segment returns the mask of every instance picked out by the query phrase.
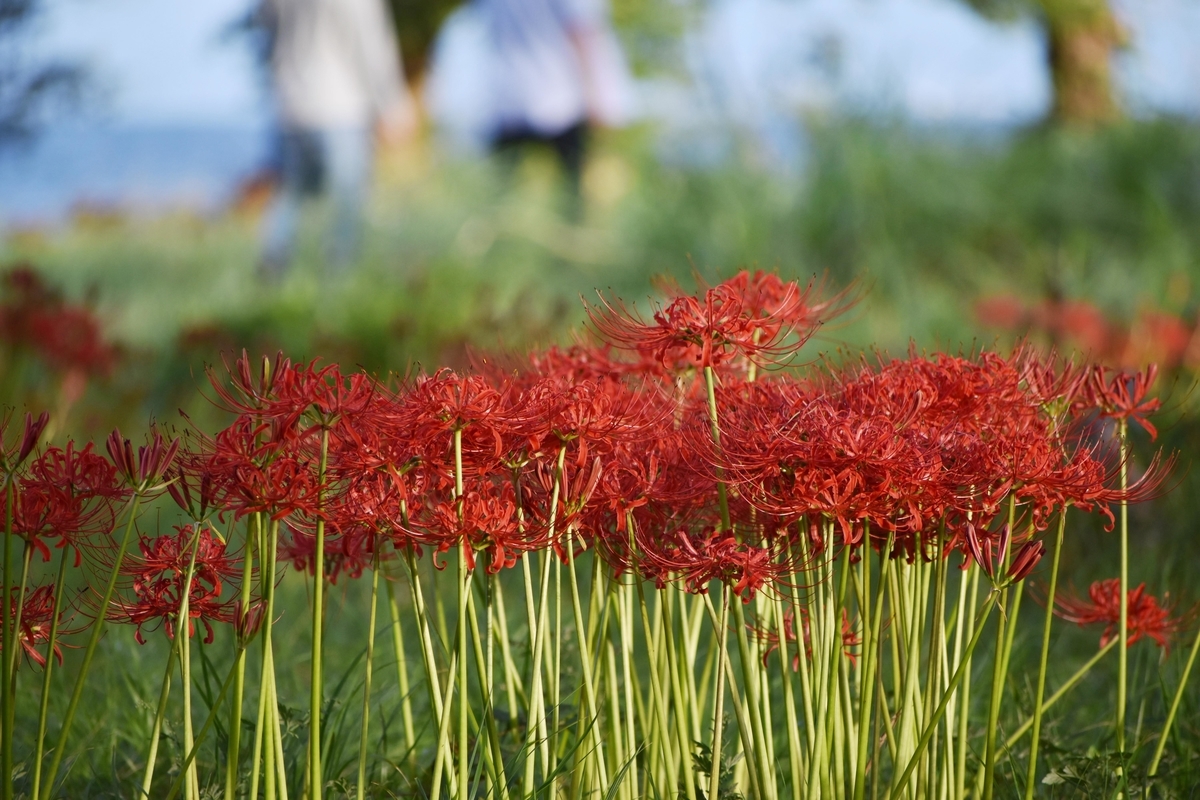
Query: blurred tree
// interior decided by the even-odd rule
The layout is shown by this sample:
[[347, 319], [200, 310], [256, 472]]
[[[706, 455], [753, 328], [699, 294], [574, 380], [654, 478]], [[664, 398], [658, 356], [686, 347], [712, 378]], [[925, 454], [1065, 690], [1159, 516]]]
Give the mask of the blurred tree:
[[38, 0], [0, 0], [0, 147], [29, 135], [36, 125], [40, 113], [53, 102], [76, 99], [83, 82], [83, 70], [77, 65], [54, 61], [29, 61], [18, 43], [19, 38], [25, 33], [38, 12]]
[[1021, 12], [1032, 11], [1041, 21], [1047, 34], [1048, 56], [1054, 92], [1051, 120], [1057, 123], [1088, 126], [1105, 123], [1120, 116], [1113, 89], [1110, 62], [1113, 51], [1126, 43], [1126, 33], [1115, 17], [1107, 0], [966, 0], [975, 8], [993, 18], [1010, 18]]

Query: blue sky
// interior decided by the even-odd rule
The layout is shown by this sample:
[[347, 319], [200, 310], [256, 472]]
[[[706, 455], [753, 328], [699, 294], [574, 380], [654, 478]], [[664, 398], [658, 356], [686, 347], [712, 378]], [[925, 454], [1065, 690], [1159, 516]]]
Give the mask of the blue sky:
[[[1012, 25], [997, 25], [978, 18], [957, 0], [710, 0], [715, 16], [734, 14], [749, 40], [740, 45], [745, 53], [758, 53], [758, 68], [716, 67], [727, 72], [718, 82], [745, 86], [748, 79], [760, 94], [769, 81], [772, 94], [793, 98], [806, 92], [818, 104], [831, 95], [830, 86], [818, 87], [800, 66], [786, 76], [780, 74], [781, 59], [762, 61], [767, 49], [794, 56], [804, 51], [802, 36], [837, 35], [846, 67], [834, 90], [835, 102], [866, 103], [931, 121], [995, 121], [1036, 116], [1049, 98], [1038, 28], [1028, 20]], [[88, 65], [100, 90], [95, 108], [104, 118], [127, 123], [258, 125], [265, 121], [267, 104], [246, 42], [223, 39], [221, 31], [250, 8], [251, 0], [44, 0], [45, 10], [27, 44], [35, 52], [79, 59]], [[1200, 0], [1113, 0], [1133, 35], [1132, 46], [1116, 58], [1119, 77], [1128, 106], [1200, 115]], [[728, 40], [714, 44], [722, 54], [731, 52]], [[756, 71], [770, 69], [770, 80], [759, 80]], [[726, 32], [737, 26], [717, 25]]]

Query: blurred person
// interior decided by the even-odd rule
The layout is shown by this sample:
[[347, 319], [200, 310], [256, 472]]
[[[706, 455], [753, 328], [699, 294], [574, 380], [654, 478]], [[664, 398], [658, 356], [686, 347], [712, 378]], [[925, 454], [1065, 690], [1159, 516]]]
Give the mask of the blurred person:
[[362, 211], [368, 188], [373, 158], [373, 133], [388, 144], [410, 137], [416, 126], [415, 108], [403, 78], [398, 46], [384, 0], [265, 0], [262, 11], [271, 39], [269, 62], [280, 122], [280, 184], [264, 221], [261, 274], [268, 279], [279, 279], [291, 261], [304, 199], [327, 193], [334, 207], [326, 251], [330, 265], [345, 267], [358, 257]]
[[502, 158], [510, 167], [528, 144], [552, 148], [563, 170], [573, 216], [578, 216], [582, 173], [589, 135], [594, 125], [617, 127], [627, 123], [632, 115], [631, 81], [625, 59], [612, 28], [606, 0], [476, 0], [449, 16], [437, 42], [429, 84], [430, 112], [461, 140], [474, 140]]

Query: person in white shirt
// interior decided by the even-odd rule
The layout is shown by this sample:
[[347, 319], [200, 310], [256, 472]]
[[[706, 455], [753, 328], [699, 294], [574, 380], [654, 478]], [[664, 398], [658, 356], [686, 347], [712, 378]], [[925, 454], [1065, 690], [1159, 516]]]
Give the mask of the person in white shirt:
[[413, 102], [404, 82], [398, 48], [390, 18], [382, 0], [265, 0], [263, 13], [272, 37], [270, 64], [281, 127], [281, 184], [264, 221], [261, 272], [268, 278], [280, 278], [291, 260], [304, 198], [326, 192], [332, 200], [333, 217], [327, 249], [330, 264], [345, 267], [358, 256], [362, 208], [370, 178], [375, 131], [386, 141], [401, 139], [414, 131], [416, 120]]

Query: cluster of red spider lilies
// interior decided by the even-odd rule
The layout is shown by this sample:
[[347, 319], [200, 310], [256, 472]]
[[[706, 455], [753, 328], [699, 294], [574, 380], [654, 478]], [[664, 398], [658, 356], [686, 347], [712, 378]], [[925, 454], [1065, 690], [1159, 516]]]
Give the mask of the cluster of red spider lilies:
[[[614, 301], [590, 307], [591, 339], [508, 361], [481, 360], [470, 375], [444, 371], [389, 383], [329, 366], [243, 358], [211, 379], [216, 400], [235, 420], [213, 437], [189, 430], [183, 446], [154, 432], [137, 451], [115, 432], [105, 448], [38, 446], [46, 418], [32, 419], [3, 453], [5, 536], [25, 549], [4, 563], [3, 768], [12, 775], [19, 678], [30, 661], [44, 670], [32, 752], [29, 797], [46, 800], [58, 791], [73, 721], [107, 622], [131, 624], [138, 642], [158, 628], [171, 642], [140, 789], [142, 796], [198, 798], [205, 786], [228, 797], [322, 797], [338, 775], [328, 759], [323, 676], [327, 583], [371, 575], [370, 607], [347, 612], [367, 621], [357, 787], [360, 799], [398, 769], [414, 794], [459, 797], [788, 797], [960, 797], [974, 789], [991, 798], [1001, 756], [1032, 730], [1027, 793], [1032, 794], [1042, 716], [1105, 652], [1145, 636], [1164, 646], [1180, 624], [1141, 587], [1127, 587], [1127, 505], [1158, 493], [1170, 465], [1156, 459], [1129, 480], [1128, 425], [1153, 433], [1152, 370], [1129, 374], [1034, 353], [881, 357], [843, 366], [800, 364], [799, 349], [846, 301], [766, 273], [743, 273], [696, 296], [677, 295], [646, 318]], [[311, 577], [311, 670], [307, 751], [298, 770], [285, 757], [275, 663], [298, 655], [273, 635], [278, 586], [288, 562]], [[996, 735], [1025, 579], [1037, 573], [1047, 609], [1034, 715], [1004, 743]], [[1098, 513], [1121, 540], [1120, 577], [1093, 587], [1089, 600], [1055, 597], [1067, 509]], [[380, 577], [387, 590], [399, 693], [403, 757], [381, 752], [370, 728]], [[1099, 655], [1046, 698], [1051, 619], [1057, 606], [1070, 621], [1107, 625]], [[230, 670], [198, 731], [193, 726], [190, 638], [200, 633], [233, 642]], [[47, 749], [47, 710], [63, 641], [88, 635], [53, 749]], [[158, 746], [175, 671], [182, 675], [183, 747], [176, 774], [155, 779]], [[187, 523], [152, 536], [142, 532], [148, 503], [169, 493]], [[220, 714], [228, 717], [223, 764], [202, 775], [195, 757]], [[972, 662], [991, 671], [986, 723], [971, 717]], [[1115, 721], [1117, 751], [1125, 752], [1126, 647], [1121, 646]], [[30, 565], [57, 559], [57, 577], [34, 587]], [[78, 572], [91, 588], [76, 600], [66, 590]], [[988, 628], [996, 646], [976, 650]]]

